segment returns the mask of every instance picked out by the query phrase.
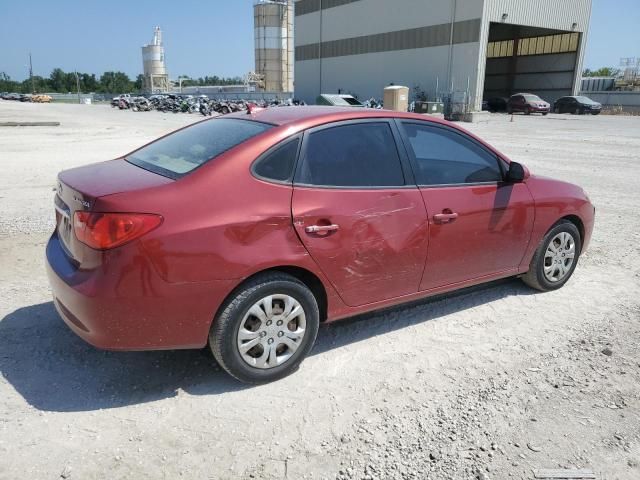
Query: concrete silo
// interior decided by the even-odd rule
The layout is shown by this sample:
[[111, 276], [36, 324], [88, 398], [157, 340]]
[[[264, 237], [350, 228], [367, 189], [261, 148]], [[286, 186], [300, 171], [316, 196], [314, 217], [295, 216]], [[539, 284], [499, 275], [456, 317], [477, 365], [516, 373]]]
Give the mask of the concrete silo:
[[263, 84], [264, 90], [272, 92], [293, 92], [294, 44], [293, 32], [294, 12], [293, 0], [260, 0], [254, 4], [255, 51], [255, 71], [264, 78]]
[[144, 90], [149, 93], [154, 93], [167, 92], [169, 89], [169, 78], [166, 69], [164, 52], [164, 48], [162, 42], [162, 33], [160, 27], [155, 27], [154, 32], [153, 42], [142, 47], [144, 82]]

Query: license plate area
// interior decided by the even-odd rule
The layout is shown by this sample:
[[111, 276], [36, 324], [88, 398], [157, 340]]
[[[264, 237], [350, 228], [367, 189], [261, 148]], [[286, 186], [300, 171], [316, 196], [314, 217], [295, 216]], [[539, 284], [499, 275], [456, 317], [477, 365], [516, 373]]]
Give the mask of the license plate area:
[[56, 216], [57, 232], [62, 244], [68, 251], [71, 239], [72, 222], [71, 217], [70, 209], [57, 194], [54, 201], [55, 205]]

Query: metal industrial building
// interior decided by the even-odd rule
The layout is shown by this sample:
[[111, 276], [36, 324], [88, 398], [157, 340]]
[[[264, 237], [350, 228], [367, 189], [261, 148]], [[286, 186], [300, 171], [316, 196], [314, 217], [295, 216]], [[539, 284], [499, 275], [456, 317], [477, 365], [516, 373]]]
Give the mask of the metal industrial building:
[[293, 92], [294, 47], [293, 32], [293, 24], [294, 20], [292, 0], [258, 0], [254, 5], [255, 69], [256, 73], [262, 77], [263, 89], [270, 92]]
[[577, 94], [579, 90], [584, 52], [591, 11], [591, 0], [296, 0], [295, 5], [295, 94], [299, 98], [312, 103], [320, 93], [351, 93], [362, 99], [381, 97], [384, 87], [392, 83], [424, 91], [430, 99], [452, 92], [467, 92], [471, 108], [479, 109], [483, 97], [504, 96], [523, 91], [535, 93], [550, 102], [563, 95]]

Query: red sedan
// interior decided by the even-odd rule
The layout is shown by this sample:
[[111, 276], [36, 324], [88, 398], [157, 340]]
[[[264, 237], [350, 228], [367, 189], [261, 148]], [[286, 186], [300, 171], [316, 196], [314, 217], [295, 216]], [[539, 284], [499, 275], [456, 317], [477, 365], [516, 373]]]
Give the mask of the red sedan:
[[58, 312], [72, 330], [95, 347], [118, 350], [201, 348], [208, 344], [218, 362], [232, 375], [245, 382], [259, 383], [280, 378], [294, 370], [313, 347], [320, 322], [338, 319], [504, 277], [519, 276], [534, 289], [553, 290], [567, 283], [590, 239], [594, 222], [594, 208], [580, 186], [537, 176], [455, 124], [419, 115], [373, 110], [320, 107], [288, 107], [210, 119], [179, 130], [118, 159], [60, 172], [55, 200], [57, 227], [47, 246], [48, 273]]

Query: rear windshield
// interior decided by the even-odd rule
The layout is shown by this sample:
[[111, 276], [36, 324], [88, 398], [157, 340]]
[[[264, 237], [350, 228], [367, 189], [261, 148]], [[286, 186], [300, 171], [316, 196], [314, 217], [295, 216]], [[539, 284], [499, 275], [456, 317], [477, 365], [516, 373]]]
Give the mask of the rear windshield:
[[194, 125], [173, 133], [150, 144], [132, 153], [126, 157], [127, 161], [140, 167], [171, 178], [179, 178], [230, 149], [249, 139], [270, 129], [272, 125], [253, 121], [237, 119], [211, 119]]

